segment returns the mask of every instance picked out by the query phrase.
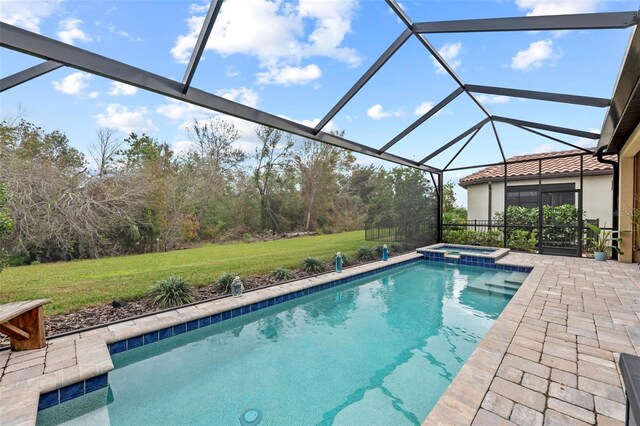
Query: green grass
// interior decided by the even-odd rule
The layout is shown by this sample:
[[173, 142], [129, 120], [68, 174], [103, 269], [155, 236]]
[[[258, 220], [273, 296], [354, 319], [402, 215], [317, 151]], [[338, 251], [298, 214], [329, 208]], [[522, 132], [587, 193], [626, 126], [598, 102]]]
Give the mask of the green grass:
[[54, 263], [8, 268], [0, 274], [0, 303], [48, 297], [53, 302], [45, 307], [45, 314], [66, 313], [92, 304], [120, 299], [135, 299], [144, 296], [155, 282], [177, 274], [196, 286], [215, 282], [224, 271], [234, 271], [243, 275], [267, 273], [276, 268], [299, 268], [304, 257], [313, 256], [329, 261], [337, 251], [352, 253], [365, 243], [363, 230], [344, 233], [277, 240], [267, 242], [208, 245], [198, 248], [169, 252]]

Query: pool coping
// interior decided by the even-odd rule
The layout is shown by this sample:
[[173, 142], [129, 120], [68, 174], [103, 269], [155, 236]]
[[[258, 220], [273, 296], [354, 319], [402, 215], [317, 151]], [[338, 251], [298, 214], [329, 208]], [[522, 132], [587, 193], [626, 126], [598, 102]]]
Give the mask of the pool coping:
[[[417, 252], [421, 253], [442, 254], [445, 258], [452, 259], [456, 259], [460, 258], [462, 265], [464, 261], [463, 257], [469, 257], [492, 260], [495, 262], [505, 257], [510, 252], [510, 248], [500, 248], [485, 246], [475, 246], [447, 243], [438, 243], [416, 249]], [[461, 249], [459, 256], [452, 256], [448, 255], [446, 250], [442, 250], [441, 247], [453, 247]], [[484, 254], [472, 251], [466, 252], [462, 251], [466, 248], [481, 249], [492, 250], [492, 252], [488, 254]]]
[[[0, 411], [8, 424], [35, 424], [38, 411], [107, 386], [107, 373], [114, 368], [110, 355], [155, 342], [162, 339], [210, 325], [215, 316], [220, 321], [236, 317], [368, 276], [423, 259], [448, 262], [444, 257], [431, 258], [421, 251], [393, 257], [388, 260], [369, 263], [346, 269], [341, 273], [333, 272], [281, 284], [246, 293], [242, 297], [217, 299], [168, 311], [163, 311], [94, 329], [50, 339], [47, 348], [36, 351], [17, 352], [18, 360], [37, 357], [40, 352], [44, 365], [46, 356], [56, 349], [75, 346], [76, 363], [52, 372], [47, 372], [43, 365], [44, 373], [6, 383], [7, 374], [0, 376]], [[482, 266], [505, 270], [522, 271], [530, 268], [520, 265], [505, 263], [497, 263], [492, 259], [488, 259], [491, 263], [482, 262], [471, 266]], [[8, 358], [9, 353], [0, 353], [0, 368], [5, 369], [2, 357]], [[170, 330], [170, 335], [162, 336], [162, 330]], [[6, 364], [7, 369], [11, 365], [12, 358]], [[18, 392], [20, 397], [16, 398], [13, 392]], [[485, 337], [474, 353], [478, 351]], [[269, 304], [269, 299], [275, 303]]]

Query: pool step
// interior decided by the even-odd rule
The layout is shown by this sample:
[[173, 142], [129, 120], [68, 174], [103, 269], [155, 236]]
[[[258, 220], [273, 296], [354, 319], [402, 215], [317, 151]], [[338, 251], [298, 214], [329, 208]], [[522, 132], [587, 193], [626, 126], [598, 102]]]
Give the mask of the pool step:
[[509, 273], [499, 272], [485, 272], [466, 286], [468, 289], [474, 291], [492, 294], [497, 294], [505, 296], [513, 296], [517, 290], [517, 287], [514, 288], [512, 283], [505, 285], [503, 278]]
[[504, 280], [507, 282], [511, 283], [522, 284], [527, 277], [529, 273], [519, 272], [513, 272]]
[[472, 283], [467, 285], [467, 289], [471, 291], [479, 292], [483, 293], [487, 293], [491, 295], [499, 295], [507, 297], [511, 297], [515, 294], [515, 290], [511, 289], [489, 286], [483, 283], [476, 283], [475, 281]]
[[515, 290], [516, 291], [520, 288], [520, 284], [515, 283], [506, 281], [511, 274], [510, 272], [498, 272], [489, 280], [485, 282], [488, 286]]

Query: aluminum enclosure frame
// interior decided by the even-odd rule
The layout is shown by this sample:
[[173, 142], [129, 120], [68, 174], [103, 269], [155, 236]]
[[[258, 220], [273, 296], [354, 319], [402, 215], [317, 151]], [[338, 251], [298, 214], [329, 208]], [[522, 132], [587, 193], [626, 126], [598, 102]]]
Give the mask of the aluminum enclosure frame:
[[[406, 28], [313, 128], [190, 86], [224, 0], [212, 0], [181, 82], [176, 81], [44, 36], [0, 22], [0, 46], [46, 60], [45, 62], [0, 80], [0, 92], [11, 88], [64, 66], [70, 67], [228, 115], [383, 160], [429, 172], [436, 186], [441, 210], [442, 200], [443, 171], [463, 170], [449, 167], [486, 123], [490, 123], [502, 158], [502, 164], [506, 166], [507, 162], [495, 122], [505, 123], [568, 146], [591, 153], [593, 152], [537, 131], [541, 130], [598, 140], [601, 134], [546, 124], [492, 115], [473, 93], [515, 97], [550, 102], [558, 102], [600, 108], [608, 107], [609, 115], [619, 113], [619, 107], [609, 99], [577, 95], [468, 84], [461, 79], [425, 36], [432, 33], [497, 32], [503, 31], [591, 30], [621, 29], [638, 26], [640, 19], [637, 11], [546, 16], [538, 16], [429, 22], [413, 22], [396, 0], [384, 0]], [[329, 122], [369, 81], [405, 43], [411, 36], [415, 36], [431, 56], [459, 86], [454, 91], [380, 148], [350, 140], [322, 130]], [[486, 118], [448, 142], [439, 146], [419, 161], [388, 153], [389, 149], [463, 93], [482, 111]], [[428, 161], [455, 145], [468, 136], [470, 136], [443, 169], [429, 165]], [[627, 55], [639, 55], [639, 33], [634, 29]], [[608, 115], [603, 127], [607, 137], [613, 126]]]

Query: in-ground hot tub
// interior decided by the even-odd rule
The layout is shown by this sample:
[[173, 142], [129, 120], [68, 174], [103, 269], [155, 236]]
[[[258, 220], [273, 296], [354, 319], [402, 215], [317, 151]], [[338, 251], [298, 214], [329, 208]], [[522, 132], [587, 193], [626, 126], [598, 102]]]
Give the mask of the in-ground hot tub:
[[493, 266], [497, 260], [509, 253], [510, 249], [504, 248], [489, 247], [483, 246], [473, 246], [444, 243], [440, 243], [417, 249], [417, 252], [421, 253], [427, 260], [438, 261], [443, 261], [451, 263], [458, 263], [466, 265], [479, 266]]

